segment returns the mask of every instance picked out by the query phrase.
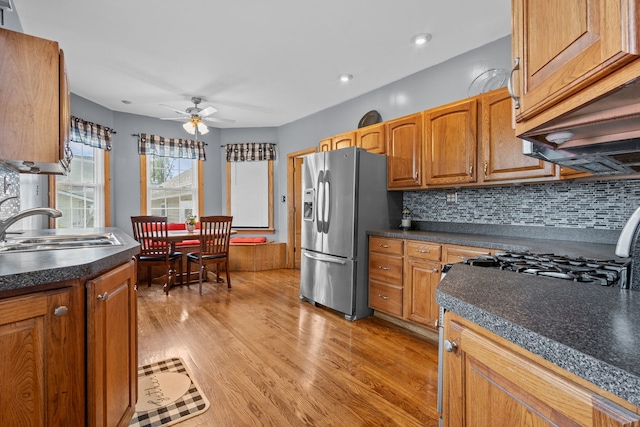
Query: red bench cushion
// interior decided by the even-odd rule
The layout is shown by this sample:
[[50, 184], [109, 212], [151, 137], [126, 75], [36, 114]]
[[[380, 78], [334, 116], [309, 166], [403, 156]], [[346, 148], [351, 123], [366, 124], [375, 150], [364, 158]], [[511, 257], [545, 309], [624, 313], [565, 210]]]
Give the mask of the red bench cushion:
[[267, 239], [266, 237], [235, 237], [230, 239], [230, 243], [264, 243], [268, 240]]

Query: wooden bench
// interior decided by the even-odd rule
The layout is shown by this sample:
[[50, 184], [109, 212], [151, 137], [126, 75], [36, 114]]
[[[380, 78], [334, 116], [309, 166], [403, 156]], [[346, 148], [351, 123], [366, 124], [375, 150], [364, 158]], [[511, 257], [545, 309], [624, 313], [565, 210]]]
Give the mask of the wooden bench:
[[267, 241], [259, 243], [231, 242], [229, 249], [229, 265], [230, 271], [258, 271], [278, 269], [286, 267], [286, 244], [282, 242]]

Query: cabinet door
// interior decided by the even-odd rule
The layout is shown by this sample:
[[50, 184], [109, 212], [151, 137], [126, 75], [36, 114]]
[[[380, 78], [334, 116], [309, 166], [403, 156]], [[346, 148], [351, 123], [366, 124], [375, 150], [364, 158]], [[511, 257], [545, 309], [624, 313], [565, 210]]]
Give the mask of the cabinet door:
[[476, 176], [477, 122], [477, 99], [474, 98], [424, 112], [424, 122], [425, 136], [427, 185], [456, 184], [476, 182]]
[[59, 157], [59, 52], [58, 43], [0, 28], [0, 88], [0, 106], [0, 159], [15, 161], [21, 166], [23, 161], [53, 163], [58, 163]]
[[514, 0], [512, 4], [512, 43], [513, 57], [520, 61], [519, 69], [513, 77], [513, 86], [519, 98], [520, 108], [516, 110], [516, 122], [529, 119], [638, 57], [638, 31], [637, 22], [638, 12], [636, 2], [597, 0]]
[[365, 149], [371, 153], [384, 154], [386, 153], [386, 140], [385, 123], [381, 123], [372, 125], [356, 130], [356, 146]]
[[422, 113], [419, 113], [390, 121], [386, 123], [386, 130], [388, 145], [387, 156], [388, 154], [388, 188], [392, 189], [403, 188], [419, 188], [422, 184]]
[[491, 255], [491, 249], [480, 248], [472, 247], [467, 247], [451, 245], [444, 245], [443, 263], [447, 264], [451, 264], [455, 263], [464, 262], [465, 258], [469, 258], [486, 255]]
[[332, 142], [331, 138], [327, 138], [320, 141], [318, 151], [321, 152], [331, 151], [332, 149], [331, 140]]
[[337, 149], [349, 147], [356, 145], [356, 141], [355, 132], [349, 132], [342, 134], [332, 137], [332, 149], [336, 150]]
[[112, 270], [87, 283], [87, 319], [88, 325], [87, 364], [88, 386], [88, 417], [90, 425], [98, 427], [127, 426], [133, 415], [137, 398], [137, 312], [135, 284], [135, 262], [131, 261]]
[[605, 398], [548, 369], [529, 358], [525, 350], [515, 352], [484, 334], [451, 320], [452, 316], [447, 312], [445, 319], [445, 339], [457, 343], [457, 348], [445, 355], [445, 425], [450, 427], [491, 426], [535, 427], [540, 426], [640, 426], [640, 416]]
[[436, 303], [436, 288], [439, 282], [441, 274], [440, 263], [428, 262], [420, 260], [408, 258], [406, 263], [404, 287], [404, 317], [409, 320], [422, 324], [432, 329], [435, 329], [435, 322], [438, 318], [438, 307]]
[[0, 426], [84, 425], [84, 374], [83, 305], [81, 294], [71, 288], [0, 300], [0, 383], [2, 387], [2, 396], [0, 400]]
[[554, 177], [556, 173], [556, 168], [554, 164], [533, 158], [522, 154], [522, 140], [516, 137], [512, 124], [512, 103], [506, 88], [481, 95], [481, 136], [482, 158], [482, 181], [487, 182], [509, 180], [517, 180], [533, 178]]

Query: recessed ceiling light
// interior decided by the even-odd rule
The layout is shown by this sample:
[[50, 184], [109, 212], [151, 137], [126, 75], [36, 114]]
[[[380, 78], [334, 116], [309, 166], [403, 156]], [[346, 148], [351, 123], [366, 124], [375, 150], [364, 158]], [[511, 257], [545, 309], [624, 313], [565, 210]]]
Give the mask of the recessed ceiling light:
[[345, 82], [347, 82], [353, 79], [353, 75], [349, 74], [342, 74], [338, 76], [339, 80], [344, 83]]
[[425, 44], [431, 40], [432, 36], [431, 34], [427, 33], [421, 33], [414, 35], [411, 39], [411, 43], [415, 44], [416, 45], [421, 45]]
[[127, 104], [128, 105], [132, 103], [131, 101], [127, 100], [122, 100], [121, 101], [123, 104]]

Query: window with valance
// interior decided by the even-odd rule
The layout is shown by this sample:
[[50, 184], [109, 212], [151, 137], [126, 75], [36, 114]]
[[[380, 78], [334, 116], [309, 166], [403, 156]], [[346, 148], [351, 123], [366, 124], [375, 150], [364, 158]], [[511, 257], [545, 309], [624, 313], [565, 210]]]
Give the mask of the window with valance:
[[276, 144], [272, 143], [235, 143], [226, 145], [226, 158], [228, 162], [247, 161], [260, 161], [275, 160], [276, 156]]
[[186, 159], [206, 160], [206, 157], [204, 148], [205, 144], [203, 141], [179, 139], [180, 138], [167, 138], [160, 136], [142, 133], [139, 136], [138, 150], [140, 155], [152, 155], [160, 157], [170, 157]]
[[112, 129], [101, 125], [90, 122], [74, 116], [71, 116], [71, 124], [70, 141], [105, 150], [111, 150], [112, 146]]

